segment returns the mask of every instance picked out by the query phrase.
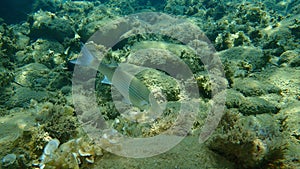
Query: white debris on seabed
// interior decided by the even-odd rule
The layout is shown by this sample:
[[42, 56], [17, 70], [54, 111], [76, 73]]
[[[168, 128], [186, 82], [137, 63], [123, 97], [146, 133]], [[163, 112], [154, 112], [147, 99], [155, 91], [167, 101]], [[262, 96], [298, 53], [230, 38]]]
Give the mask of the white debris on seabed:
[[97, 156], [103, 156], [102, 151], [100, 147], [90, 142], [83, 139], [84, 138], [79, 138], [77, 139], [73, 139], [59, 146], [59, 140], [55, 139], [53, 139], [45, 146], [43, 155], [42, 155], [38, 161], [36, 160], [33, 165], [36, 168], [40, 169], [53, 167], [54, 168], [68, 168], [79, 169], [80, 166], [93, 164]]
[[2, 167], [7, 168], [8, 167], [12, 167], [15, 162], [16, 162], [17, 156], [14, 154], [7, 154], [7, 155], [3, 157], [1, 161], [2, 165]]

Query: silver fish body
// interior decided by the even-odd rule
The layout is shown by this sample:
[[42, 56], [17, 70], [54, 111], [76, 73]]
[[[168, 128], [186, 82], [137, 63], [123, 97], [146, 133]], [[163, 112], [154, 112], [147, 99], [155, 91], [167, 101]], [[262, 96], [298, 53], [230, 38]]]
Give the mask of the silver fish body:
[[[91, 68], [95, 69], [104, 75], [105, 75], [106, 79], [102, 81], [109, 84], [108, 79], [115, 88], [121, 93], [123, 97], [133, 105], [137, 107], [142, 110], [146, 110], [151, 112], [151, 116], [157, 116], [153, 114], [162, 114], [161, 110], [153, 95], [147, 87], [138, 79], [134, 76], [136, 72], [139, 72], [145, 69], [138, 66], [126, 63], [122, 63], [116, 66], [112, 66], [102, 63], [99, 65], [94, 65], [95, 61], [97, 53], [93, 55], [89, 49], [84, 45], [82, 49], [82, 56], [75, 61], [71, 61], [72, 63]], [[96, 50], [92, 50], [94, 54]], [[133, 71], [127, 71], [129, 70], [135, 70]]]

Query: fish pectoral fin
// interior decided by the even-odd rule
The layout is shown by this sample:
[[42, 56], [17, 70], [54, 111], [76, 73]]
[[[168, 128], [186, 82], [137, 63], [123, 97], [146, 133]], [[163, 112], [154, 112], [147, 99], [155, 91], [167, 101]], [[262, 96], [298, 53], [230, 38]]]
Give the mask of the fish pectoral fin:
[[104, 76], [103, 81], [102, 79], [101, 83], [111, 85], [112, 84], [107, 77], [108, 76]]
[[80, 64], [80, 62], [79, 64], [77, 59], [73, 59], [75, 60], [70, 60], [69, 62], [75, 65]]
[[145, 106], [149, 106], [149, 104], [146, 100], [142, 100], [141, 102], [140, 100], [140, 106], [144, 107]]

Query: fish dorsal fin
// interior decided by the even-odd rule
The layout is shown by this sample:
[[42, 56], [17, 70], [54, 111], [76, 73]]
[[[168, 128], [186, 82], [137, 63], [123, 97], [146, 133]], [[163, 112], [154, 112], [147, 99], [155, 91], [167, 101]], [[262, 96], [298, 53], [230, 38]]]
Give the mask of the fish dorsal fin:
[[91, 53], [88, 48], [84, 45], [83, 44], [81, 52], [81, 56], [79, 57], [77, 58], [79, 59], [71, 60], [70, 62], [77, 65], [89, 67], [91, 65], [95, 58]]
[[108, 76], [104, 76], [103, 80], [100, 82], [104, 84], [112, 85], [112, 84], [108, 78], [106, 77]]

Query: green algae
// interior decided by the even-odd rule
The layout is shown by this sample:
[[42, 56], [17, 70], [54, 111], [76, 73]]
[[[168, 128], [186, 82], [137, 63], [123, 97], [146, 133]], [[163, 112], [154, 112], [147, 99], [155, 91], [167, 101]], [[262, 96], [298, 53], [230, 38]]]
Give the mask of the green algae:
[[[128, 159], [106, 152], [96, 157], [93, 164], [80, 157], [83, 163], [82, 168], [109, 168], [113, 167], [124, 168], [200, 168], [299, 168], [299, 87], [299, 20], [299, 6], [296, 1], [283, 2], [267, 1], [263, 3], [248, 2], [242, 3], [235, 1], [224, 3], [213, 1], [190, 1], [170, 0], [153, 2], [137, 1], [112, 1], [106, 2], [91, 2], [79, 1], [60, 4], [54, 7], [45, 2], [41, 7], [45, 10], [30, 14], [26, 23], [11, 25], [3, 24], [0, 28], [0, 48], [1, 107], [0, 130], [1, 158], [8, 154], [16, 153], [16, 164], [22, 168], [30, 168], [41, 155], [44, 147], [52, 137], [68, 144], [59, 148], [65, 150], [61, 153], [57, 152], [57, 161], [53, 160], [45, 166], [51, 168], [73, 168], [78, 166], [77, 161], [73, 159], [67, 163], [63, 157], [67, 155], [70, 160], [73, 153], [78, 151], [73, 144], [75, 139], [86, 135], [79, 126], [75, 113], [81, 112], [73, 109], [70, 78], [72, 73], [67, 71], [67, 60], [76, 57], [80, 50], [80, 41], [85, 41], [99, 28], [109, 23], [110, 19], [119, 17], [123, 14], [128, 14], [146, 10], [159, 11], [186, 16], [203, 29], [215, 46], [227, 72], [226, 77], [230, 83], [226, 99], [226, 112], [217, 130], [207, 143], [199, 145], [197, 141], [199, 129], [203, 125], [212, 91], [210, 80], [200, 59], [187, 46], [180, 44], [173, 44], [170, 40], [159, 36], [159, 41], [154, 42], [133, 36], [124, 47], [112, 52], [117, 61], [123, 62], [127, 60], [138, 65], [143, 63], [143, 58], [138, 59], [141, 53], [150, 57], [159, 53], [169, 57], [168, 52], [181, 59], [187, 64], [194, 74], [200, 91], [202, 105], [194, 123], [193, 130], [179, 145], [170, 151], [155, 157], [140, 159]], [[150, 88], [160, 88], [168, 101], [163, 117], [152, 124], [139, 124], [121, 117], [111, 100], [110, 87], [102, 84], [96, 84], [99, 91], [97, 101], [104, 116], [116, 129], [126, 135], [136, 137], [146, 137], [158, 135], [170, 127], [176, 117], [181, 96], [177, 81], [160, 70], [151, 69], [137, 75]], [[96, 118], [94, 109], [84, 112], [92, 114], [88, 118]], [[163, 65], [162, 60], [157, 59], [152, 65]], [[139, 53], [141, 48], [149, 51]], [[276, 9], [272, 13], [269, 9]], [[150, 48], [160, 49], [155, 51]], [[284, 15], [290, 12], [290, 16]]]

